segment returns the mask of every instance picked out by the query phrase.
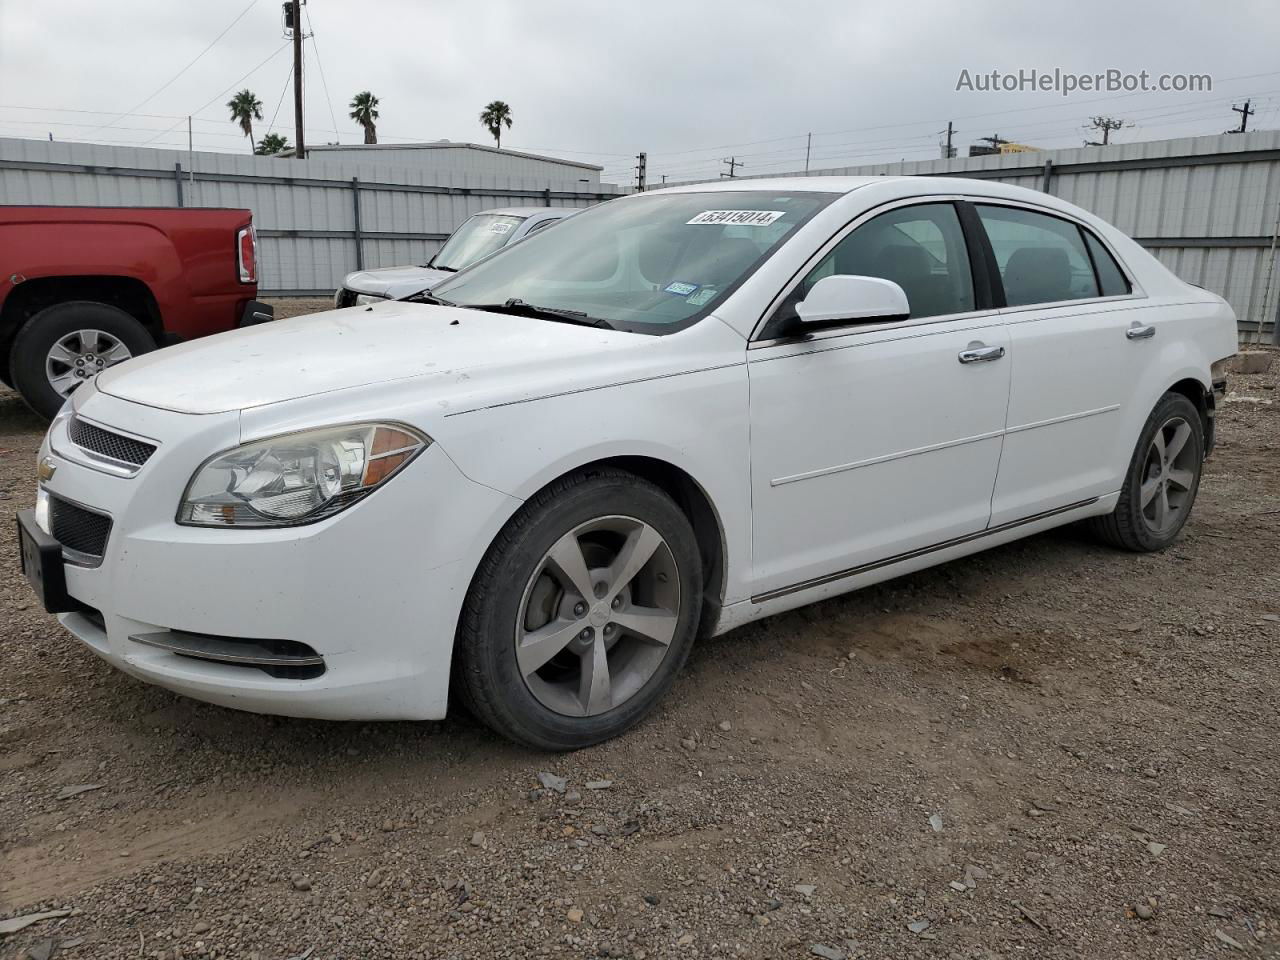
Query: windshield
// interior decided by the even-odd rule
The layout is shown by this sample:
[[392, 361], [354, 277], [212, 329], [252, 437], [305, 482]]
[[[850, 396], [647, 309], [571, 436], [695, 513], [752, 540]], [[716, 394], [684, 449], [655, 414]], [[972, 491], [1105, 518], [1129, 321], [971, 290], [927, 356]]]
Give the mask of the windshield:
[[506, 215], [478, 214], [465, 221], [450, 237], [427, 266], [439, 269], [458, 271], [502, 247], [512, 238], [517, 226], [526, 218]]
[[575, 312], [605, 321], [614, 328], [645, 333], [667, 333], [698, 321], [759, 266], [794, 230], [836, 196], [824, 193], [785, 194], [745, 191], [662, 194], [606, 202], [563, 220], [556, 229], [535, 233], [507, 250], [432, 288], [432, 295], [460, 306], [500, 305], [514, 299], [539, 308]]

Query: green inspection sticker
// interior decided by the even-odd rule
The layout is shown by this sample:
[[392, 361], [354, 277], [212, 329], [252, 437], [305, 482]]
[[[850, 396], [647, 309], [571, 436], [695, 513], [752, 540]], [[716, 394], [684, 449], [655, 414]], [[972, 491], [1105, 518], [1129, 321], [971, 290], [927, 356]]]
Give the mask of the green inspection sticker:
[[712, 288], [704, 287], [687, 298], [686, 303], [695, 306], [700, 306], [704, 305], [716, 297], [716, 291]]

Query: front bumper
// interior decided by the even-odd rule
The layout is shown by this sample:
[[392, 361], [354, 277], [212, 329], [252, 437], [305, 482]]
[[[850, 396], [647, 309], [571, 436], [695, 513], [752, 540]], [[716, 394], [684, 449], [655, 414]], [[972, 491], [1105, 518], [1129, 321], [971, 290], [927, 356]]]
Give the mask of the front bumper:
[[[474, 568], [477, 532], [492, 529], [513, 507], [509, 497], [466, 479], [434, 444], [384, 488], [342, 513], [312, 525], [274, 530], [227, 530], [180, 526], [174, 521], [178, 500], [192, 473], [209, 453], [241, 442], [238, 414], [194, 416], [153, 409], [87, 390], [77, 392], [76, 414], [107, 428], [115, 427], [155, 440], [158, 450], [132, 477], [104, 472], [69, 442], [66, 418], [55, 421], [40, 451], [56, 468], [40, 488], [51, 496], [83, 504], [111, 516], [111, 530], [99, 565], [64, 564], [66, 591], [82, 607], [59, 616], [63, 625], [103, 659], [137, 678], [201, 700], [248, 711], [327, 719], [433, 719], [445, 715], [452, 644], [459, 612]], [[188, 634], [277, 649], [301, 644], [323, 661], [323, 671], [273, 671], [242, 663], [200, 659], [179, 652]]]

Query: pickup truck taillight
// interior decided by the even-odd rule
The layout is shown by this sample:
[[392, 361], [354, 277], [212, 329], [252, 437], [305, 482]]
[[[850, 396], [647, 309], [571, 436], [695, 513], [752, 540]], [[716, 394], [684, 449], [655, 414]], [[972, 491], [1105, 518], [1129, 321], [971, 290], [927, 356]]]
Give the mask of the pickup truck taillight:
[[237, 254], [239, 277], [241, 283], [257, 283], [256, 238], [255, 228], [251, 225], [240, 230], [237, 235]]

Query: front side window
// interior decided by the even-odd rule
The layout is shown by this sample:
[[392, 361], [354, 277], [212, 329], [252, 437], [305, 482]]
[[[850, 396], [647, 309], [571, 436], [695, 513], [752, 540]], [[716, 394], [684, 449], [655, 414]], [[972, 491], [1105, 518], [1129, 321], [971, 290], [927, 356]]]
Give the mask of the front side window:
[[696, 321], [711, 311], [802, 224], [838, 196], [830, 193], [745, 191], [661, 194], [610, 201], [563, 219], [555, 230], [541, 231], [431, 289], [432, 297], [460, 306], [496, 308], [515, 300], [529, 312], [539, 308], [634, 332], [666, 334]]
[[793, 296], [793, 303], [801, 300], [818, 280], [831, 275], [860, 275], [890, 280], [902, 287], [907, 296], [911, 319], [967, 312], [975, 309], [974, 290], [968, 254], [958, 216], [950, 203], [930, 203], [897, 208], [867, 221], [842, 240], [805, 278]]
[[465, 221], [450, 237], [429, 264], [433, 268], [451, 271], [458, 271], [497, 250], [509, 242], [519, 225], [526, 218], [504, 215], [478, 214]]
[[976, 208], [993, 250], [1004, 288], [1007, 306], [1016, 306], [1093, 298], [1099, 297], [1098, 282], [1080, 230], [1075, 223], [1055, 217], [1019, 208], [978, 204]]

